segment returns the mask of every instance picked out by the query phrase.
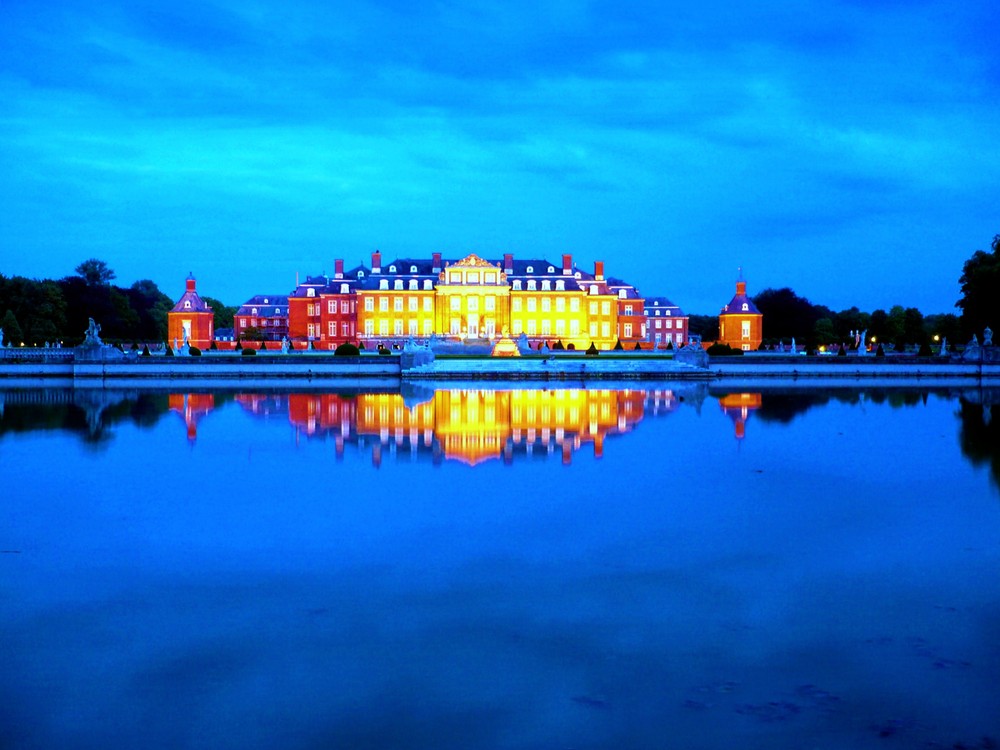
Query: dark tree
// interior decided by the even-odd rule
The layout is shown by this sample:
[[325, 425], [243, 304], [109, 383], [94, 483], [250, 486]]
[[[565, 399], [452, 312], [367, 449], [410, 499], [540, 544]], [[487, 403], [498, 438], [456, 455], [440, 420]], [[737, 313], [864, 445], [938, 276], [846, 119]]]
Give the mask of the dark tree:
[[780, 289], [765, 289], [753, 298], [754, 303], [763, 316], [763, 325], [766, 336], [770, 339], [789, 339], [794, 336], [800, 341], [805, 340], [813, 334], [816, 323], [820, 317], [830, 317], [830, 314], [822, 315], [806, 298], [800, 297], [788, 287]]
[[83, 262], [74, 269], [77, 274], [84, 279], [88, 286], [106, 285], [116, 278], [115, 272], [109, 267], [105, 261], [94, 258], [91, 258]]
[[1000, 233], [993, 238], [991, 252], [976, 251], [963, 267], [963, 272], [960, 278], [962, 297], [956, 304], [962, 311], [961, 321], [966, 337], [975, 334], [980, 335], [987, 326], [991, 327], [1000, 326]]
[[234, 316], [239, 308], [235, 306], [226, 306], [220, 301], [214, 298], [202, 295], [202, 299], [211, 307], [214, 314], [214, 326], [216, 330], [223, 328], [234, 328]]
[[710, 315], [689, 315], [689, 334], [700, 336], [703, 341], [707, 342], [717, 340], [719, 336], [719, 323], [718, 316]]
[[0, 322], [0, 326], [3, 330], [3, 340], [0, 340], [0, 345], [6, 343], [12, 345], [18, 345], [24, 341], [24, 335], [13, 311], [8, 309]]

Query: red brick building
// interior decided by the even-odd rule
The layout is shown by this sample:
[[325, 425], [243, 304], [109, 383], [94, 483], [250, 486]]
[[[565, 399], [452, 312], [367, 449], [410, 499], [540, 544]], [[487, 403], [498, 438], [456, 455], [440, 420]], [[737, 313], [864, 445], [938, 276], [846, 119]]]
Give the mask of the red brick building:
[[211, 307], [200, 298], [196, 291], [196, 282], [192, 273], [186, 278], [186, 290], [177, 303], [168, 314], [168, 343], [172, 346], [182, 346], [185, 340], [192, 346], [205, 350], [209, 347], [214, 337], [214, 314]]
[[744, 351], [757, 351], [762, 341], [762, 320], [763, 316], [746, 293], [746, 282], [742, 279], [742, 271], [736, 285], [736, 294], [733, 298], [722, 310], [719, 317], [719, 342]]

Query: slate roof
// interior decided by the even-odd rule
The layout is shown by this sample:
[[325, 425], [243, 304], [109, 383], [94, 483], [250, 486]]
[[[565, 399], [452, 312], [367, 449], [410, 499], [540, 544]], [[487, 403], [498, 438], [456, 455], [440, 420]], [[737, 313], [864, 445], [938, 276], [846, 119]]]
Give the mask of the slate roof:
[[[256, 315], [266, 317], [288, 316], [288, 295], [255, 295], [241, 305], [236, 314], [242, 316]], [[255, 306], [259, 312], [256, 313], [251, 312]]]
[[645, 298], [645, 309], [647, 316], [655, 316], [657, 311], [662, 311], [671, 316], [684, 316], [684, 312], [680, 308], [667, 298], [662, 297], [649, 297]]
[[744, 312], [754, 314], [761, 314], [747, 294], [736, 294], [728, 304], [722, 308], [722, 314], [736, 314]]
[[[191, 312], [212, 313], [212, 308], [194, 291], [185, 291], [176, 304], [170, 311], [176, 313]], [[186, 302], [190, 304], [185, 305]]]

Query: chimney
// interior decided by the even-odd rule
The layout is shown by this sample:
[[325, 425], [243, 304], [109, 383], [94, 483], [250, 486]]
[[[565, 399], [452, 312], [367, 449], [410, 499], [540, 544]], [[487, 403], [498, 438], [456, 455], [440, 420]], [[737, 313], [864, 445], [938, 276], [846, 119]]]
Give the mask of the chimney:
[[372, 253], [371, 259], [372, 265], [372, 273], [381, 273], [381, 253], [377, 250]]
[[595, 261], [595, 266], [594, 275], [596, 280], [600, 281], [604, 280], [604, 261]]
[[736, 294], [746, 296], [746, 283], [743, 279], [736, 282]]
[[505, 273], [509, 274], [513, 274], [513, 255], [510, 253], [505, 253], [503, 259], [503, 269]]
[[562, 254], [562, 271], [563, 275], [572, 275], [572, 254]]
[[343, 259], [335, 259], [335, 272], [334, 277], [338, 279], [343, 279]]
[[196, 283], [192, 272], [190, 272], [186, 280], [186, 292], [194, 292]]
[[439, 273], [442, 269], [442, 255], [439, 251], [432, 254], [432, 273]]

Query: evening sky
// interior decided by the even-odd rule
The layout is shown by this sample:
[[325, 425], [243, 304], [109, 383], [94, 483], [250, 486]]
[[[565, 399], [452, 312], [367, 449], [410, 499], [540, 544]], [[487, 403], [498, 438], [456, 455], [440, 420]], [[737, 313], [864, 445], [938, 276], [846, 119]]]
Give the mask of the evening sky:
[[480, 255], [550, 258], [569, 252], [583, 269], [604, 259], [609, 274], [633, 281], [645, 295], [667, 295], [690, 313], [713, 313], [728, 300], [740, 265], [752, 291], [784, 286], [834, 309], [916, 305], [925, 313], [954, 311], [962, 262], [1000, 231], [1000, 45], [1000, 10], [993, 0], [965, 2], [560, 2], [329, 2], [260, 0], [99, 2], [4, 0], [0, 3], [0, 274], [60, 278], [90, 256], [108, 261], [123, 286], [147, 277], [176, 299], [190, 270], [201, 292], [235, 305], [256, 293], [288, 293], [298, 275], [332, 273], [335, 257], [355, 266], [379, 248], [385, 258]]

